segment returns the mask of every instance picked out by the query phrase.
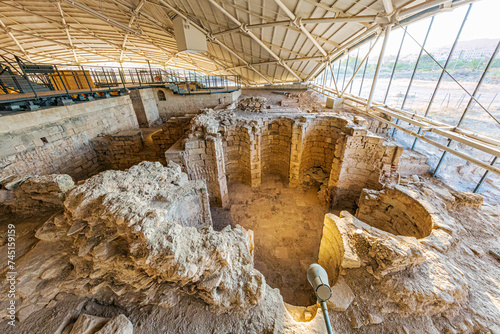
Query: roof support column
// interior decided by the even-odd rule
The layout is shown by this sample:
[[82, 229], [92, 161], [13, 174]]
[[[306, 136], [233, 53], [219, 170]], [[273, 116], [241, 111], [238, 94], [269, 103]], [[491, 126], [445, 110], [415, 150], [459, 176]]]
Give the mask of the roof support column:
[[71, 37], [69, 30], [69, 27], [65, 19], [61, 4], [59, 0], [57, 3], [57, 6], [59, 10], [63, 26], [64, 26], [69, 43], [71, 47], [76, 64], [80, 63], [79, 62]]
[[[132, 16], [129, 21], [128, 26], [130, 28], [131, 28], [133, 23], [137, 17], [142, 7], [145, 3], [145, 0], [141, 0], [137, 6], [135, 8], [132, 13]], [[121, 63], [123, 58], [124, 50], [125, 52], [125, 47], [128, 37], [129, 33], [127, 32], [124, 37], [123, 43], [122, 43], [119, 61]]]
[[343, 90], [339, 97], [342, 98], [342, 97], [351, 83], [352, 82], [359, 71], [368, 58], [375, 46], [379, 39], [381, 35], [379, 34], [376, 39], [359, 65], [360, 66], [356, 69], [348, 83]]
[[[456, 128], [460, 127], [460, 126], [464, 119], [467, 113], [475, 101], [476, 96], [477, 96], [483, 82], [499, 50], [500, 46], [500, 42], [498, 42], [496, 47], [490, 58], [488, 63], [479, 81], [476, 86], [473, 94], [469, 101], [456, 126]], [[440, 167], [441, 167], [443, 161], [446, 155], [446, 151], [444, 151], [433, 173], [433, 176], [436, 176]], [[452, 140], [450, 137], [448, 140], [447, 147], [450, 147]]]
[[[327, 60], [328, 64], [331, 74], [333, 82], [335, 87], [335, 90], [337, 93], [338, 96], [338, 89], [336, 81], [333, 70], [333, 68], [332, 64], [330, 60]], [[325, 71], [326, 73], [327, 69], [325, 66]]]
[[390, 25], [386, 27], [385, 32], [384, 39], [379, 57], [372, 84], [369, 96], [367, 101], [366, 108], [367, 110], [370, 109], [375, 91], [377, 83], [378, 77], [380, 71], [381, 65], [383, 61], [388, 41], [392, 27]]
[[282, 66], [296, 78], [300, 81], [302, 80], [283, 60], [276, 54], [262, 41], [252, 32], [248, 29], [244, 27], [246, 26], [242, 23], [223, 8], [223, 7], [213, 0], [208, 1], [213, 5], [240, 27], [241, 30], [255, 41], [274, 58], [278, 61], [278, 63]]

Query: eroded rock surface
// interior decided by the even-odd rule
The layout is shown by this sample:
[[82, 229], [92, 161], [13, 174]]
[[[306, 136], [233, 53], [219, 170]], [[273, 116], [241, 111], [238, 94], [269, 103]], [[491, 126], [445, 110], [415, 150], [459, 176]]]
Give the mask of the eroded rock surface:
[[[53, 215], [35, 234], [41, 241], [17, 263], [19, 272], [30, 273], [19, 278], [19, 289], [18, 318], [23, 320], [46, 304], [62, 291], [84, 296], [113, 300], [120, 305], [139, 305], [152, 304], [170, 307], [176, 305], [180, 294], [189, 294], [202, 299], [216, 312], [224, 312], [250, 309], [262, 300], [266, 285], [264, 278], [253, 266], [253, 246], [251, 234], [239, 227], [216, 232], [212, 229], [206, 189], [203, 181], [189, 181], [178, 165], [172, 164], [167, 168], [158, 163], [143, 162], [126, 171], [107, 171], [90, 178], [68, 193], [64, 202], [64, 212]], [[48, 257], [40, 264], [36, 254], [43, 254]]]

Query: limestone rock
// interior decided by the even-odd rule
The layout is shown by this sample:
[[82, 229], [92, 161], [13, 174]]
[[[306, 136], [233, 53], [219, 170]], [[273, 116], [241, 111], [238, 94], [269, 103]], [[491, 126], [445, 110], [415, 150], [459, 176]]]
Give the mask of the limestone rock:
[[364, 264], [372, 266], [374, 277], [380, 278], [391, 273], [398, 272], [425, 261], [422, 250], [417, 241], [414, 237], [397, 236], [370, 226], [359, 220], [346, 211], [342, 211], [340, 215], [344, 218], [337, 222], [345, 227], [340, 228], [344, 230]]
[[369, 323], [373, 325], [374, 324], [379, 324], [383, 322], [384, 321], [384, 317], [382, 315], [378, 314], [374, 314], [370, 313], [368, 316]]
[[[163, 303], [171, 298], [164, 284], [173, 283], [183, 285], [186, 293], [198, 296], [219, 312], [249, 308], [259, 303], [265, 290], [265, 281], [263, 275], [253, 268], [251, 237], [241, 227], [215, 232], [211, 227], [211, 221], [203, 223], [207, 216], [201, 208], [192, 205], [193, 194], [200, 185], [197, 181], [188, 181], [178, 165], [172, 164], [168, 169], [158, 163], [144, 162], [125, 171], [106, 171], [87, 180], [72, 191], [65, 202], [68, 221], [65, 233], [80, 230], [73, 225], [83, 221], [88, 225], [84, 227], [85, 233], [77, 233], [70, 235], [77, 250], [71, 261], [79, 275], [91, 275], [95, 292], [111, 285], [106, 278], [115, 277], [111, 288], [121, 295], [126, 291], [143, 293], [143, 297], [136, 296], [140, 303], [154, 302]], [[170, 211], [175, 203], [181, 203], [186, 200], [191, 206], [184, 210], [176, 210], [174, 216]], [[199, 229], [200, 222], [206, 227]], [[186, 227], [187, 222], [193, 225]]]
[[76, 321], [72, 327], [70, 334], [93, 334], [100, 330], [109, 319], [85, 314], [81, 314]]
[[75, 186], [73, 179], [69, 175], [65, 174], [53, 174], [49, 175], [39, 176], [30, 177], [27, 181], [23, 182], [20, 188], [27, 193], [54, 193], [58, 192], [61, 193], [65, 193], [74, 188]]
[[455, 207], [466, 206], [466, 207], [475, 208], [479, 208], [483, 205], [484, 199], [481, 195], [468, 192], [451, 190], [453, 191], [450, 191], [452, 195], [455, 199]]
[[463, 275], [463, 272], [453, 264], [446, 261], [445, 256], [439, 253], [425, 251], [425, 257], [427, 260], [419, 265], [414, 266], [403, 272], [398, 272], [387, 279], [381, 282], [381, 289], [387, 293], [388, 297], [399, 305], [397, 312], [408, 313], [415, 313], [438, 314], [444, 311], [448, 311], [464, 302], [468, 293], [469, 286]]
[[337, 311], [345, 311], [350, 305], [354, 299], [354, 294], [350, 288], [342, 277], [340, 277], [336, 284], [332, 288], [332, 295], [328, 302], [328, 308]]
[[500, 249], [490, 249], [489, 252], [490, 255], [497, 260], [500, 261]]
[[120, 314], [112, 319], [103, 326], [100, 330], [95, 333], [97, 334], [133, 334], [133, 326], [131, 322], [122, 314]]
[[427, 237], [423, 239], [420, 240], [421, 243], [434, 248], [439, 251], [444, 252], [442, 253], [446, 252], [451, 245], [453, 240], [453, 236], [441, 229], [434, 229], [432, 233]]
[[50, 175], [26, 177], [17, 180], [16, 187], [14, 187], [5, 188], [11, 190], [12, 194], [4, 194], [2, 197], [8, 198], [8, 205], [15, 211], [22, 211], [45, 208], [63, 207], [63, 203], [66, 193], [75, 187], [74, 181], [69, 175], [63, 174], [54, 174]]

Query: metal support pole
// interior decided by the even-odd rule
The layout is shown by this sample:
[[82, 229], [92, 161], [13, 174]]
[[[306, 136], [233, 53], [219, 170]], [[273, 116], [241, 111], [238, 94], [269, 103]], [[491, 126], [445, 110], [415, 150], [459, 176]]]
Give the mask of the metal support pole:
[[147, 63], [148, 63], [149, 71], [151, 79], [151, 83], [154, 83], [154, 80], [151, 67], [149, 59], [146, 59]]
[[330, 68], [330, 73], [331, 71], [332, 79], [338, 96], [338, 89], [335, 77], [333, 71], [333, 67], [330, 61], [328, 61], [328, 64]]
[[104, 67], [101, 67], [103, 72], [104, 77], [105, 77], [108, 88], [108, 90], [111, 90], [110, 86], [109, 81], [105, 72], [105, 71]]
[[125, 72], [123, 71], [123, 67], [122, 69], [118, 69], [122, 83], [124, 89], [126, 89], [125, 80], [126, 82], [125, 76]]
[[386, 48], [392, 27], [389, 24], [385, 30], [385, 34], [384, 39], [379, 57], [372, 84], [369, 96], [367, 100], [366, 109], [369, 110], [371, 106], [373, 99], [380, 70], [383, 60], [385, 54]]
[[142, 82], [140, 78], [140, 76], [137, 69], [135, 69], [138, 79], [139, 85], [142, 86]]
[[[433, 23], [435, 17], [432, 17], [428, 28], [421, 48], [411, 76], [410, 81], [405, 94], [401, 107], [402, 111], [404, 109], [408, 95], [412, 86], [413, 81], [419, 64], [423, 53], [423, 50], [425, 46], [431, 30]], [[414, 142], [411, 149], [413, 150], [415, 146], [417, 138], [415, 138]], [[394, 128], [392, 133], [392, 137], [394, 137], [396, 129], [398, 128]], [[399, 119], [396, 119], [396, 124], [399, 124]], [[420, 128], [419, 131], [421, 130]]]
[[[341, 97], [342, 97], [349, 86], [354, 79], [364, 62], [367, 61], [368, 58], [370, 54], [375, 46], [377, 42], [380, 37], [380, 35], [379, 35], [368, 51], [364, 58], [357, 69], [355, 71], [352, 76], [347, 85], [343, 90], [340, 96]], [[366, 71], [366, 67], [365, 65], [365, 69]]]
[[129, 71], [130, 79], [131, 77], [132, 84], [135, 84], [135, 79], [134, 81], [132, 70], [131, 69], [127, 70]]
[[[356, 57], [355, 62], [354, 69], [356, 69], [358, 63], [360, 48], [358, 48]], [[351, 84], [349, 91], [350, 95], [352, 92], [352, 86]], [[353, 78], [354, 78], [356, 74], [353, 74]], [[360, 68], [361, 66], [363, 64], [360, 64]], [[349, 88], [349, 83], [348, 86]]]
[[89, 80], [83, 67], [84, 66], [79, 66], [83, 73], [89, 88], [89, 89], [92, 94], [92, 88]]
[[[427, 117], [436, 96], [436, 94], [439, 89], [440, 84], [444, 76], [446, 68], [450, 61], [459, 39], [462, 31], [467, 19], [471, 9], [472, 4], [470, 4], [465, 15], [461, 25], [455, 39], [446, 61], [443, 67], [441, 72], [434, 90], [432, 94], [424, 115], [426, 117]], [[414, 147], [416, 143], [416, 139], [413, 145], [413, 147]], [[419, 131], [421, 131], [420, 128]]]
[[[25, 71], [25, 70], [21, 64], [21, 62], [20, 60], [16, 55], [15, 58], [22, 72], [24, 78], [28, 83], [31, 89], [34, 94], [35, 98], [38, 98], [38, 94], [37, 93], [34, 89], [31, 82], [28, 77], [26, 72]], [[21, 89], [20, 90], [24, 93]], [[57, 71], [57, 68], [56, 69]]]
[[338, 78], [340, 74], [340, 70], [342, 62], [342, 58], [341, 60], [340, 58], [339, 65], [337, 73], [337, 78]]
[[[56, 65], [54, 65], [55, 70], [56, 68], [56, 73], [58, 74], [59, 78], [60, 79], [63, 86], [68, 96], [69, 96], [69, 92], [59, 71]], [[30, 85], [31, 87], [31, 84]]]
[[344, 74], [342, 85], [342, 89], [344, 90], [345, 80], [348, 68], [350, 57], [349, 53], [348, 55], [347, 53], [347, 58]]
[[[496, 47], [490, 58], [488, 63], [477, 85], [476, 86], [473, 94], [469, 101], [456, 126], [457, 129], [461, 124], [465, 118], [466, 115], [475, 101], [475, 98], [480, 89], [483, 82], [500, 48], [500, 42], [498, 42]], [[446, 155], [446, 151], [444, 151], [433, 174], [434, 177], [437, 173]], [[448, 139], [447, 147], [450, 147], [452, 140]]]
[[[481, 178], [479, 182], [475, 188], [473, 192], [473, 193], [477, 193], [482, 185], [484, 181], [488, 175], [489, 174], [489, 170], [486, 170], [482, 177]], [[495, 156], [492, 161], [491, 166], [492, 166], [496, 163], [497, 157]]]
[[329, 334], [333, 334], [333, 333], [330, 321], [328, 314], [327, 306], [326, 301], [325, 301], [320, 302], [320, 303], [323, 315], [325, 319], [325, 324], [327, 329], [327, 333]]
[[327, 72], [327, 68], [325, 65], [325, 69], [323, 74], [323, 78], [322, 91], [324, 95], [325, 90], [326, 78]]
[[[360, 85], [360, 87], [358, 95], [361, 96], [362, 89], [366, 72], [369, 58], [369, 55], [367, 55], [365, 65], [363, 72], [362, 79]], [[370, 50], [371, 48], [373, 44], [371, 45], [370, 46]]]
[[393, 67], [388, 85], [384, 99], [383, 103], [386, 104], [387, 99], [390, 89], [393, 79], [396, 69], [399, 59], [402, 47], [403, 46], [407, 31], [407, 29], [405, 26], [404, 31], [399, 49]]

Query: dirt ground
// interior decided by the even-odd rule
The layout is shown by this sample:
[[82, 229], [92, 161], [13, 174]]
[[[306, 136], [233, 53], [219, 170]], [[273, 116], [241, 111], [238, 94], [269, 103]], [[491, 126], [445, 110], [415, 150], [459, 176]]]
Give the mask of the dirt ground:
[[[263, 273], [268, 284], [274, 288], [279, 288], [285, 302], [295, 305], [308, 306], [315, 303], [313, 292], [306, 278], [306, 272], [309, 265], [317, 261], [324, 217], [326, 209], [318, 200], [316, 192], [312, 190], [302, 193], [293, 188], [289, 188], [277, 177], [270, 176], [265, 179], [260, 187], [252, 188], [246, 185], [237, 183], [229, 186], [229, 193], [231, 206], [230, 213], [233, 226], [237, 224], [254, 231], [255, 251], [254, 256], [256, 269]], [[214, 225], [217, 225], [217, 217], [214, 217]]]

